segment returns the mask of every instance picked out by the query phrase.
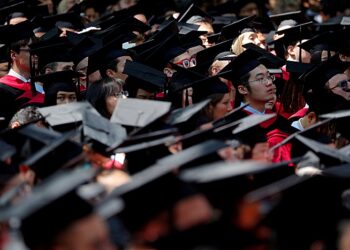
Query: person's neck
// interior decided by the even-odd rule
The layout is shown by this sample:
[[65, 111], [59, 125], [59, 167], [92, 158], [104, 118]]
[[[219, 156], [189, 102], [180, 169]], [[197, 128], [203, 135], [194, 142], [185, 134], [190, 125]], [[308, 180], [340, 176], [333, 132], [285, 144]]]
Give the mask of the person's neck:
[[24, 71], [19, 68], [16, 64], [14, 64], [11, 69], [16, 72], [16, 73], [20, 75], [26, 79], [29, 79], [30, 77], [30, 72]]
[[265, 111], [265, 103], [259, 102], [257, 102], [253, 100], [246, 100], [245, 104], [246, 103], [249, 103], [249, 106], [258, 111], [262, 113]]

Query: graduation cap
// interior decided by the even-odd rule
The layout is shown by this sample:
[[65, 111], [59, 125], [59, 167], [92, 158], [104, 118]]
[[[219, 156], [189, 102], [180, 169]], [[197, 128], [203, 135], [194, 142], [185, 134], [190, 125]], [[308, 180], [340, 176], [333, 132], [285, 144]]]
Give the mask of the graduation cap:
[[119, 124], [128, 126], [137, 127], [143, 127], [154, 120], [162, 116], [168, 112], [172, 103], [167, 102], [136, 99], [132, 98], [126, 99], [120, 99], [115, 109], [111, 118], [111, 122], [119, 123]]
[[0, 29], [1, 38], [0, 39], [0, 43], [5, 44], [8, 46], [12, 43], [22, 40], [28, 39], [34, 37], [33, 28], [33, 27], [30, 21], [26, 21], [13, 25], [9, 25], [1, 26]]
[[232, 163], [226, 162], [218, 162], [201, 166], [197, 168], [183, 171], [180, 175], [181, 179], [185, 181], [201, 183], [206, 183], [218, 181], [229, 178], [260, 173], [271, 170], [284, 167], [291, 162], [283, 162], [275, 164], [257, 161], [247, 160], [245, 161], [240, 161]]
[[309, 149], [316, 153], [320, 158], [322, 163], [327, 167], [333, 166], [339, 164], [343, 162], [348, 163], [350, 162], [350, 157], [342, 153], [323, 144], [313, 140], [305, 137], [301, 135], [296, 135], [295, 138], [297, 140], [307, 147]]
[[102, 40], [96, 38], [90, 37], [83, 35], [76, 34], [72, 32], [68, 32], [67, 34], [67, 38], [74, 46], [69, 52], [72, 56], [74, 60], [74, 63], [77, 64], [86, 57], [88, 57], [103, 47], [103, 43]]
[[276, 34], [280, 35], [284, 35], [282, 39], [282, 40], [285, 45], [289, 45], [298, 42], [296, 41], [300, 41], [300, 42], [304, 39], [311, 38], [312, 36], [311, 37], [312, 32], [311, 32], [310, 28], [313, 23], [311, 22], [306, 22], [308, 23], [303, 23], [289, 28], [277, 31], [276, 30]]
[[159, 159], [170, 154], [168, 146], [176, 142], [175, 136], [171, 135], [167, 135], [160, 138], [150, 141], [143, 141], [139, 143], [117, 148], [114, 152], [119, 153], [126, 153], [126, 168], [128, 172], [132, 175], [141, 171], [154, 164]]
[[[173, 167], [183, 168], [191, 163], [191, 166], [197, 166], [196, 163], [198, 164], [198, 160], [202, 159], [203, 161], [208, 162], [212, 154], [216, 154], [217, 151], [223, 148], [228, 147], [228, 145], [222, 141], [216, 140], [208, 140], [187, 148], [176, 154], [164, 157], [158, 160], [157, 163], [166, 166], [172, 165]], [[215, 160], [217, 160], [220, 158], [216, 157]]]
[[330, 51], [338, 51], [338, 50], [331, 42], [334, 38], [335, 33], [333, 31], [329, 31], [319, 35], [317, 35], [306, 41], [298, 45], [301, 48], [311, 53], [313, 53], [316, 51], [321, 51], [325, 50]]
[[8, 23], [11, 18], [20, 17], [26, 17], [30, 19], [34, 17], [44, 15], [48, 15], [48, 9], [46, 5], [44, 5], [40, 6], [40, 2], [36, 0], [31, 0], [27, 1], [11, 1], [5, 5], [1, 6], [0, 11], [0, 16], [3, 18], [7, 18], [2, 22], [6, 22]]
[[213, 15], [214, 21], [213, 20], [212, 25], [214, 29], [215, 32], [219, 32], [224, 26], [229, 24], [237, 20], [237, 18], [235, 16], [231, 15], [224, 15], [218, 16], [220, 15], [215, 15], [214, 17]]
[[339, 55], [336, 55], [325, 61], [315, 66], [310, 70], [301, 76], [301, 80], [306, 83], [305, 84], [306, 89], [319, 90], [321, 91], [324, 87], [324, 86], [328, 81], [330, 79], [334, 76], [338, 74], [343, 74], [345, 70], [349, 67], [348, 63], [341, 62], [339, 58]]
[[158, 69], [162, 70], [171, 60], [180, 55], [186, 52], [186, 50], [182, 45], [178, 36], [179, 35], [175, 33], [167, 37], [167, 39], [162, 42], [157, 46], [152, 51], [149, 56], [148, 54], [143, 61], [146, 64]]
[[200, 102], [190, 106], [188, 106], [184, 108], [180, 108], [172, 111], [168, 117], [167, 118], [166, 123], [170, 124], [171, 125], [175, 125], [180, 124], [186, 122], [192, 117], [200, 111], [209, 104], [210, 100], [204, 100]]
[[278, 27], [282, 21], [289, 20], [293, 20], [300, 24], [303, 23], [304, 23], [308, 20], [302, 11], [293, 11], [291, 12], [287, 12], [279, 14], [270, 15], [269, 17], [274, 23], [277, 30]]
[[43, 115], [50, 126], [55, 126], [68, 124], [75, 123], [73, 124], [79, 123], [82, 121], [83, 113], [86, 110], [94, 110], [93, 112], [97, 113], [97, 111], [92, 107], [90, 103], [86, 102], [75, 102], [71, 103], [41, 108], [37, 110]]
[[192, 3], [189, 7], [183, 14], [178, 17], [177, 21], [180, 22], [188, 22], [191, 18], [195, 16], [199, 16], [206, 19], [210, 22], [213, 22], [213, 17], [211, 16], [207, 13], [203, 11], [193, 4]]
[[49, 45], [48, 46], [46, 42], [43, 44], [39, 43], [35, 43], [30, 45], [30, 54], [38, 56], [38, 66], [39, 70], [40, 70], [45, 66], [50, 63], [55, 62], [69, 62], [73, 61], [73, 59], [71, 55], [67, 52], [67, 48], [68, 50], [70, 46], [69, 44], [64, 42], [51, 44]]
[[82, 74], [71, 70], [63, 70], [65, 71], [60, 71], [43, 75], [40, 75], [33, 78], [33, 80], [43, 83], [43, 87], [45, 92], [45, 105], [49, 106], [56, 104], [57, 94], [58, 91], [63, 91], [79, 93], [79, 87], [77, 83], [74, 79], [82, 76]]
[[60, 29], [63, 28], [68, 28], [78, 30], [84, 29], [84, 25], [82, 21], [80, 16], [75, 13], [69, 12], [71, 13], [66, 13], [49, 16], [44, 16], [39, 22], [39, 20], [37, 21], [41, 24], [40, 27], [47, 29], [45, 30], [50, 30], [51, 28], [56, 27]]
[[[222, 70], [223, 72], [229, 69], [232, 69], [232, 74], [227, 76], [229, 77], [226, 79], [230, 79], [234, 84], [238, 84], [242, 76], [246, 75], [248, 73], [260, 65], [266, 63], [266, 60], [259, 61], [261, 57], [265, 57], [261, 53], [251, 49], [247, 49], [242, 53], [238, 56], [234, 58], [235, 59]], [[226, 78], [225, 76], [222, 77]]]
[[222, 52], [231, 50], [230, 49], [233, 41], [234, 40], [230, 39], [229, 40], [215, 44], [214, 46], [210, 47], [198, 52], [196, 55], [196, 66], [192, 68], [194, 70], [201, 73], [206, 74], [209, 68], [209, 67], [214, 61], [217, 55]]
[[167, 78], [165, 74], [161, 71], [141, 63], [127, 60], [124, 67], [123, 73], [129, 76], [126, 82], [126, 87], [133, 98], [133, 94], [137, 95], [136, 94], [137, 89], [143, 89], [148, 91], [152, 93], [157, 93], [166, 88], [167, 82]]
[[249, 43], [242, 46], [247, 49], [249, 49], [255, 51], [262, 55], [259, 57], [259, 61], [263, 61], [264, 62], [263, 64], [269, 68], [271, 68], [268, 66], [271, 66], [275, 68], [279, 68], [283, 66], [286, 62], [282, 59], [263, 49], [256, 45], [252, 43]]
[[[106, 200], [114, 199], [116, 197], [120, 198], [124, 201], [125, 207], [123, 211], [118, 216], [126, 227], [131, 234], [136, 231], [162, 211], [171, 209], [178, 201], [187, 196], [193, 194], [192, 190], [188, 189], [186, 185], [173, 175], [172, 170], [174, 170], [174, 166], [154, 165], [134, 175], [131, 181], [113, 190]], [[140, 206], [144, 207], [142, 213], [140, 213]]]
[[227, 25], [222, 28], [221, 33], [221, 40], [233, 39], [239, 36], [244, 29], [249, 28], [252, 23], [256, 17], [254, 14], [253, 16], [245, 17], [239, 20]]
[[[89, 169], [79, 169], [60, 173], [56, 175], [34, 188], [31, 195], [12, 207], [3, 208], [2, 221], [11, 218], [19, 219], [21, 222], [21, 231], [23, 235], [24, 241], [28, 247], [33, 248], [40, 247], [45, 245], [52, 244], [52, 241], [69, 226], [77, 221], [93, 214], [93, 207], [74, 192], [75, 188], [87, 181], [91, 180], [95, 176], [96, 171]], [[50, 228], [46, 227], [48, 221], [50, 221]], [[40, 226], [36, 231], [32, 228], [37, 226]], [[73, 204], [73, 208], [69, 206]]]
[[118, 146], [126, 139], [127, 135], [125, 128], [117, 124], [112, 123], [108, 120], [101, 116], [93, 112], [89, 111], [85, 111], [83, 115], [83, 129], [84, 135], [93, 140], [96, 143], [93, 143], [93, 147], [97, 150], [104, 152], [109, 148], [114, 148]]

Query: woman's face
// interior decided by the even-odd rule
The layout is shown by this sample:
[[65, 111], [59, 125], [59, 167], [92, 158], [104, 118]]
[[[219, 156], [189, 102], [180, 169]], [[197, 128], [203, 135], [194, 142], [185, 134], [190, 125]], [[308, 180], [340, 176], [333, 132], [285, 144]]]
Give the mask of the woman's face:
[[70, 103], [75, 102], [77, 101], [77, 97], [75, 92], [59, 91], [57, 93], [56, 99], [56, 103], [57, 105]]
[[220, 101], [214, 106], [213, 111], [213, 119], [215, 120], [219, 119], [223, 117], [229, 112], [232, 110], [231, 102], [230, 101], [230, 97], [229, 93], [226, 93]]
[[242, 45], [244, 45], [250, 43], [252, 43], [264, 49], [265, 49], [265, 47], [263, 43], [259, 40], [258, 35], [254, 32], [246, 32], [243, 34]]

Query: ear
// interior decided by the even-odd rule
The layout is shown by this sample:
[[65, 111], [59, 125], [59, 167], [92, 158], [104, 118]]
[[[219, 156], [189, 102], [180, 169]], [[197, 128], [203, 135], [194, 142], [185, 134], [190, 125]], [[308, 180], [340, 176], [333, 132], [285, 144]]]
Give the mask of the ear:
[[107, 69], [106, 71], [106, 75], [111, 78], [115, 77], [115, 71], [114, 71], [111, 69]]
[[247, 95], [248, 93], [248, 89], [243, 85], [238, 85], [238, 92], [242, 95]]
[[171, 68], [167, 67], [166, 66], [163, 70], [163, 73], [167, 75], [168, 78], [171, 78], [173, 74], [173, 70]]
[[309, 126], [315, 124], [317, 121], [317, 114], [316, 116], [315, 112], [311, 112], [307, 114], [307, 121]]
[[15, 60], [17, 57], [17, 53], [15, 51], [11, 50], [10, 52], [10, 56], [12, 61], [16, 61]]
[[216, 75], [219, 71], [218, 67], [215, 66], [211, 68], [211, 75]]
[[11, 129], [13, 129], [19, 127], [20, 127], [20, 123], [17, 121], [13, 122], [11, 125]]

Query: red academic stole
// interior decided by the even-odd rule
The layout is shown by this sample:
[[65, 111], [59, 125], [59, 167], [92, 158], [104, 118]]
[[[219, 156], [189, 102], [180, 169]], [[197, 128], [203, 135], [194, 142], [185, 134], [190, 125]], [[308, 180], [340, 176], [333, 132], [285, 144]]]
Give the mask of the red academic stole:
[[6, 75], [1, 78], [0, 79], [0, 83], [4, 84], [13, 88], [14, 88], [25, 91], [29, 91], [31, 90], [31, 86], [30, 84], [19, 79], [13, 76], [7, 75]]

